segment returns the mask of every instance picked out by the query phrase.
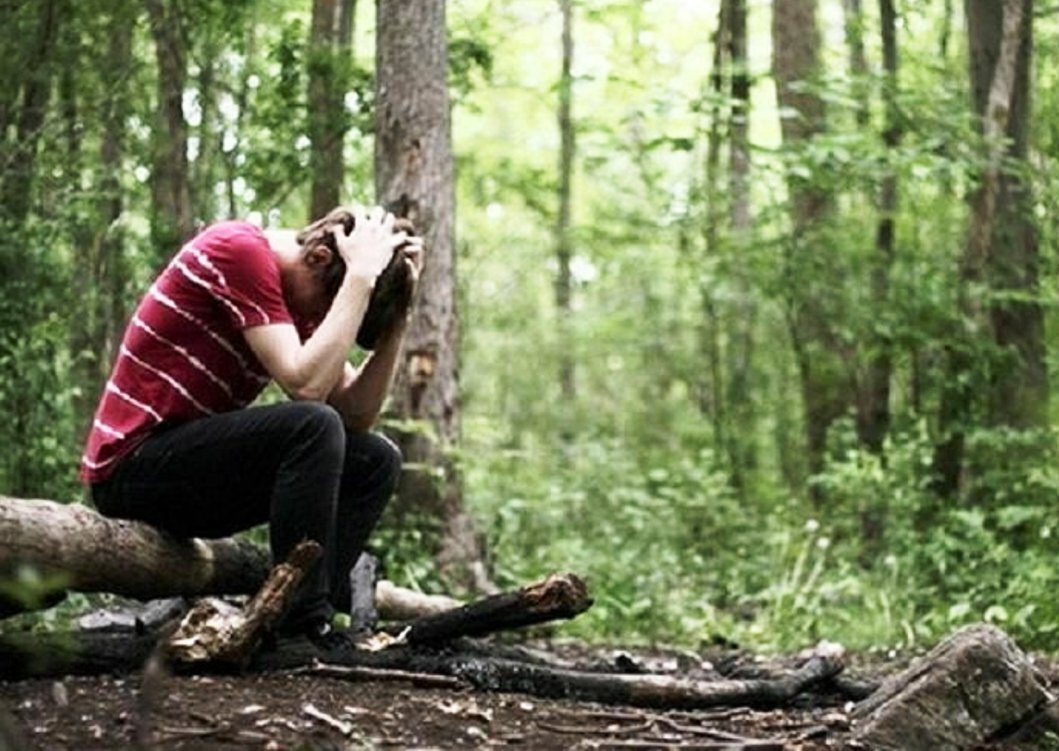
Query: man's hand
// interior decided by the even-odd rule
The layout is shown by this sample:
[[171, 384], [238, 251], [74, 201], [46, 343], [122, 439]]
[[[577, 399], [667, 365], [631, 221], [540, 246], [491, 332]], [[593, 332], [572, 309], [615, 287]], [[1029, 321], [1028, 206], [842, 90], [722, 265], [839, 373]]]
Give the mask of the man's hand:
[[343, 226], [339, 224], [332, 229], [335, 238], [336, 248], [346, 265], [347, 272], [374, 281], [391, 260], [395, 249], [409, 240], [404, 232], [393, 232], [395, 217], [390, 213], [386, 212], [380, 207], [374, 207], [369, 212], [358, 206], [353, 209], [354, 227], [348, 235]]

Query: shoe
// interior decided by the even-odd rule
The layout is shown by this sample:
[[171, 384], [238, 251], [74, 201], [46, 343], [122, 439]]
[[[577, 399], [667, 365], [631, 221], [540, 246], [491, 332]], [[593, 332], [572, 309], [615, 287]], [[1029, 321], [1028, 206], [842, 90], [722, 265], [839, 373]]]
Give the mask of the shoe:
[[315, 648], [319, 650], [323, 656], [329, 655], [334, 656], [352, 653], [355, 649], [353, 636], [348, 631], [335, 628], [330, 622], [324, 621], [312, 625], [305, 631], [305, 635]]

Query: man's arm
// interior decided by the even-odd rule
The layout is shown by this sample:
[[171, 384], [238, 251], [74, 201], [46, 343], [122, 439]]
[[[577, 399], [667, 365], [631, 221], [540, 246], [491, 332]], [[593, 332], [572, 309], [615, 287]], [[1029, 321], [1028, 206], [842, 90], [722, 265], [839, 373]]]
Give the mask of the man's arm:
[[395, 247], [405, 241], [404, 233], [393, 233], [394, 216], [375, 209], [370, 215], [357, 209], [353, 231], [348, 236], [340, 226], [335, 229], [336, 247], [345, 262], [346, 270], [341, 285], [317, 330], [302, 344], [294, 326], [290, 324], [267, 325], [246, 329], [244, 334], [249, 345], [267, 371], [293, 399], [324, 401], [342, 383], [346, 365], [346, 357], [354, 342], [356, 334], [368, 305], [374, 280], [390, 260]]
[[347, 272], [331, 307], [319, 326], [303, 344], [293, 324], [273, 324], [249, 328], [244, 333], [247, 342], [266, 370], [292, 399], [323, 401], [342, 378], [348, 352], [354, 343], [356, 332], [368, 306], [373, 280]]
[[379, 340], [374, 350], [357, 370], [347, 362], [342, 380], [332, 392], [328, 400], [340, 413], [344, 422], [350, 430], [361, 432], [369, 430], [377, 420], [393, 379], [407, 321], [403, 319], [390, 328]]

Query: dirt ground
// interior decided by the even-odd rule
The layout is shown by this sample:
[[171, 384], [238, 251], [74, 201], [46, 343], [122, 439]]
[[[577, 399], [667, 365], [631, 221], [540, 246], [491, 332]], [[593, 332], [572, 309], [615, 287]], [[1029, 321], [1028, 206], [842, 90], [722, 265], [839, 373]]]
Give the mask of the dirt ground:
[[[262, 749], [268, 751], [311, 749], [468, 749], [510, 747], [546, 749], [684, 748], [689, 749], [786, 749], [797, 751], [850, 748], [848, 709], [840, 700], [785, 711], [718, 710], [695, 712], [668, 712], [450, 688], [423, 687], [406, 681], [365, 681], [284, 673], [238, 676], [176, 676], [158, 673], [146, 679], [140, 675], [81, 677], [0, 683], [0, 751], [6, 751], [3, 728], [7, 726], [7, 747], [14, 751], [62, 749]], [[673, 660], [662, 654], [555, 646], [551, 651], [589, 661], [611, 661], [615, 655], [645, 663]]]
[[[0, 686], [0, 698], [14, 717], [27, 749], [116, 749], [120, 748], [195, 749], [360, 749], [369, 748], [442, 749], [517, 747], [541, 749], [670, 748], [732, 748], [752, 740], [773, 742], [745, 748], [821, 749], [842, 748], [848, 725], [844, 711], [755, 712], [743, 711], [667, 713], [536, 699], [532, 697], [416, 687], [395, 682], [357, 682], [305, 676], [272, 675], [247, 677], [173, 677], [166, 680], [164, 696], [146, 716], [138, 702], [139, 676], [71, 678], [60, 681], [28, 681]], [[137, 746], [137, 737], [149, 739]]]
[[[669, 712], [449, 688], [424, 687], [405, 681], [366, 681], [283, 673], [237, 676], [179, 676], [157, 673], [146, 679], [140, 674], [71, 678], [0, 683], [0, 751], [122, 749], [194, 750], [205, 749], [319, 750], [360, 749], [473, 749], [508, 747], [534, 749], [781, 749], [792, 751], [859, 748], [850, 741], [849, 704], [837, 699], [801, 699], [796, 707], [778, 711], [725, 710]], [[576, 647], [580, 659], [612, 661], [616, 651]], [[646, 663], [670, 660], [666, 655], [622, 651], [624, 658]], [[872, 676], [903, 668], [900, 659], [883, 664], [873, 657]]]

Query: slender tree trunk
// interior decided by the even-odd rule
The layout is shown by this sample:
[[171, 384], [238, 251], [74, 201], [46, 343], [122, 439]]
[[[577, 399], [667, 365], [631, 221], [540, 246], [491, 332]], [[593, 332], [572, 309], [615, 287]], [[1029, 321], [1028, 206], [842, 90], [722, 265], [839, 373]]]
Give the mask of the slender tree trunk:
[[238, 160], [242, 150], [243, 129], [250, 96], [250, 79], [253, 74], [256, 45], [256, 27], [252, 18], [247, 24], [244, 39], [244, 48], [243, 63], [240, 75], [239, 87], [235, 95], [236, 116], [230, 132], [232, 137], [224, 150], [224, 176], [227, 205], [227, 215], [230, 220], [239, 217], [239, 208], [235, 189], [238, 167]]
[[943, 4], [942, 19], [942, 26], [939, 41], [939, 56], [942, 61], [948, 60], [949, 47], [954, 10], [953, 5], [953, 0], [944, 0]]
[[220, 70], [218, 61], [222, 59], [223, 45], [218, 31], [206, 24], [202, 38], [197, 41], [199, 67], [196, 92], [201, 117], [197, 128], [198, 150], [190, 164], [190, 194], [194, 201], [191, 215], [210, 222], [217, 216], [219, 204], [216, 193], [220, 173], [223, 133], [220, 123], [218, 98], [223, 82], [217, 81]]
[[[3, 166], [3, 180], [0, 186], [0, 219], [11, 223], [5, 232], [21, 225], [28, 215], [31, 203], [37, 147], [48, 101], [51, 94], [54, 65], [53, 56], [61, 20], [60, 0], [40, 0], [35, 5], [37, 9], [36, 25], [27, 58], [18, 62], [24, 73], [16, 125], [17, 139]], [[7, 133], [0, 133], [1, 138]]]
[[[897, 212], [898, 192], [897, 176], [892, 166], [893, 154], [902, 139], [902, 128], [897, 104], [898, 76], [898, 54], [894, 0], [879, 0], [884, 73], [883, 92], [885, 119], [883, 137], [886, 159], [886, 165], [878, 199], [879, 217], [876, 233], [876, 251], [872, 267], [870, 284], [872, 305], [877, 317], [883, 317], [889, 306], [890, 274], [895, 254], [895, 221]], [[891, 422], [890, 395], [893, 365], [891, 337], [883, 330], [875, 330], [871, 336], [871, 349], [858, 404], [858, 432], [861, 443], [874, 453], [880, 453]]]
[[[983, 310], [981, 288], [1009, 281], [995, 278], [1001, 268], [1022, 274], [1021, 291], [1035, 292], [1037, 268], [1036, 234], [1023, 204], [1025, 190], [1016, 175], [1002, 172], [1002, 159], [1025, 154], [1026, 122], [1028, 118], [1028, 72], [1031, 47], [1032, 0], [1004, 0], [1003, 5], [987, 0], [967, 0], [971, 87], [975, 112], [980, 115], [988, 157], [973, 199], [968, 237], [960, 268], [959, 317], [987, 332], [1007, 315], [1022, 316], [1026, 332], [991, 331], [998, 343], [1007, 348], [1014, 361], [1001, 365], [1015, 371], [993, 383], [989, 397], [995, 420], [1006, 420], [1022, 428], [1040, 419], [1029, 400], [1046, 406], [1046, 392], [1041, 389], [1044, 373], [1041, 311], [1037, 302], [993, 304], [992, 310]], [[946, 385], [939, 409], [939, 427], [942, 438], [935, 451], [935, 490], [946, 496], [955, 496], [963, 485], [965, 433], [975, 416], [978, 392], [990, 388], [981, 375], [981, 364], [976, 356], [987, 343], [971, 340], [961, 333], [949, 344]], [[1001, 406], [996, 402], [1016, 384], [1027, 390], [1026, 394], [1010, 394], [1014, 404]]]
[[[718, 257], [720, 253], [721, 224], [724, 216], [720, 186], [721, 176], [720, 171], [723, 112], [721, 104], [724, 90], [729, 6], [728, 0], [722, 0], [718, 10], [717, 24], [713, 37], [713, 57], [709, 80], [709, 91], [712, 102], [704, 170], [706, 209], [704, 232], [705, 251], [708, 256]], [[707, 375], [700, 389], [699, 400], [700, 411], [709, 418], [714, 430], [714, 445], [718, 451], [723, 451], [727, 444], [727, 437], [724, 395], [724, 376], [722, 369], [721, 323], [712, 285], [704, 282], [700, 287], [702, 306], [702, 319], [700, 325], [700, 340], [701, 354], [707, 365]]]
[[447, 85], [447, 43], [444, 0], [424, 0], [412, 4], [398, 0], [379, 0], [377, 18], [376, 73], [376, 135], [375, 158], [376, 191], [379, 200], [413, 219], [428, 249], [415, 308], [398, 366], [392, 405], [393, 415], [404, 422], [417, 422], [422, 429], [402, 432], [398, 438], [409, 468], [402, 481], [396, 511], [407, 518], [415, 512], [444, 526], [439, 559], [443, 573], [481, 588], [490, 588], [483, 564], [483, 545], [463, 505], [460, 479], [450, 456], [460, 437], [460, 413], [458, 395], [458, 329], [455, 256], [454, 193], [450, 108]]
[[190, 237], [194, 229], [187, 152], [188, 128], [182, 107], [187, 76], [188, 22], [175, 0], [143, 0], [148, 16], [156, 54], [158, 82], [158, 110], [153, 142], [151, 186], [152, 200], [151, 235], [155, 253], [159, 263]]
[[571, 229], [572, 179], [576, 145], [572, 113], [573, 93], [572, 69], [574, 49], [572, 0], [558, 0], [562, 16], [562, 63], [559, 85], [558, 125], [560, 137], [558, 207], [558, 216], [556, 228], [556, 255], [558, 266], [555, 285], [557, 312], [557, 330], [559, 334], [559, 375], [560, 391], [565, 402], [571, 403], [576, 395], [573, 339], [569, 324], [572, 313], [572, 285], [571, 270], [572, 246]]
[[106, 63], [106, 82], [101, 110], [102, 134], [100, 145], [101, 180], [97, 196], [100, 225], [96, 234], [96, 260], [95, 273], [101, 297], [100, 326], [96, 333], [97, 370], [94, 382], [99, 390], [107, 377], [110, 366], [116, 355], [127, 317], [125, 294], [128, 272], [124, 251], [124, 231], [120, 221], [124, 206], [124, 196], [120, 178], [126, 153], [128, 116], [131, 108], [129, 78], [132, 74], [133, 58], [132, 46], [137, 10], [130, 0], [112, 3], [111, 16], [108, 23], [110, 43]]
[[865, 128], [869, 125], [870, 114], [867, 106], [868, 96], [868, 67], [864, 41], [864, 20], [861, 0], [842, 0], [845, 17], [845, 34], [850, 57], [849, 66], [853, 81], [853, 90], [858, 104], [856, 108], [856, 121], [859, 127]]
[[345, 84], [352, 54], [351, 48], [355, 0], [314, 0], [308, 58], [308, 87], [311, 189], [310, 218], [316, 218], [325, 214], [340, 203], [344, 166], [344, 140], [349, 128], [349, 119], [344, 104]]
[[[872, 262], [870, 285], [871, 304], [876, 318], [884, 321], [889, 307], [890, 276], [895, 256], [895, 226], [898, 204], [898, 190], [897, 177], [893, 167], [893, 153], [900, 143], [902, 131], [897, 103], [898, 79], [898, 54], [894, 0], [879, 0], [884, 76], [882, 92], [885, 116], [883, 138], [885, 153], [885, 167], [878, 198], [879, 217], [876, 231], [875, 256]], [[857, 425], [860, 443], [874, 453], [882, 454], [884, 441], [889, 431], [891, 421], [890, 398], [893, 363], [893, 343], [887, 327], [881, 324], [872, 330], [868, 338], [870, 349], [863, 379], [858, 392]], [[867, 566], [878, 558], [887, 522], [887, 505], [885, 501], [864, 506], [861, 511], [861, 561]]]
[[[817, 226], [826, 221], [833, 208], [833, 199], [826, 189], [791, 174], [788, 181], [793, 229], [787, 244], [788, 323], [799, 369], [804, 410], [809, 471], [816, 474], [823, 468], [828, 430], [834, 421], [845, 413], [851, 401], [849, 391], [848, 355], [834, 329], [833, 312], [827, 309], [826, 302], [834, 298], [841, 286], [832, 262], [817, 233]], [[773, 64], [780, 107], [800, 113], [797, 117], [782, 118], [781, 125], [785, 146], [796, 148], [825, 130], [824, 101], [813, 92], [797, 85], [814, 77], [819, 64], [820, 38], [816, 23], [816, 0], [773, 0]]]
[[[729, 327], [727, 378], [727, 407], [730, 423], [739, 428], [729, 431], [727, 444], [732, 477], [737, 490], [743, 492], [746, 488], [746, 475], [754, 471], [757, 464], [757, 423], [751, 388], [751, 378], [755, 343], [754, 332], [757, 319], [757, 304], [746, 264], [737, 261], [735, 268], [736, 299]], [[731, 104], [729, 135], [729, 221], [734, 247], [740, 255], [749, 251], [751, 242], [749, 127], [751, 81], [748, 66], [747, 10], [746, 0], [727, 0], [729, 6], [728, 19], [728, 45], [731, 74], [730, 88]]]

